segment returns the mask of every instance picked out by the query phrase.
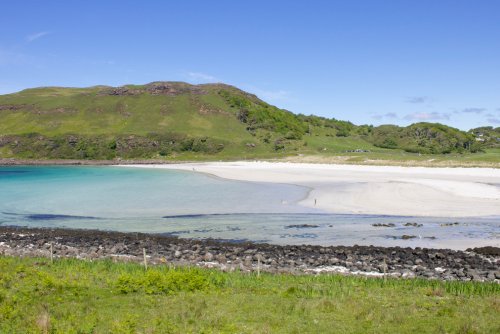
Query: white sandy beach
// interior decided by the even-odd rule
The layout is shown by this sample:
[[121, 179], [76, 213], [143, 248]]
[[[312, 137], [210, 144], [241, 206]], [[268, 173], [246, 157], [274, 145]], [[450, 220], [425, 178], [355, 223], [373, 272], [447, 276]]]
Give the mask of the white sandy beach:
[[126, 167], [158, 168], [194, 171], [210, 174], [222, 178], [234, 180], [293, 184], [307, 187], [311, 189], [308, 196], [298, 204], [316, 208], [333, 213], [453, 217], [500, 216], [500, 169], [482, 168], [440, 168], [377, 166], [338, 165], [291, 163], [260, 162], [224, 162], [190, 163], [163, 165], [130, 165]]

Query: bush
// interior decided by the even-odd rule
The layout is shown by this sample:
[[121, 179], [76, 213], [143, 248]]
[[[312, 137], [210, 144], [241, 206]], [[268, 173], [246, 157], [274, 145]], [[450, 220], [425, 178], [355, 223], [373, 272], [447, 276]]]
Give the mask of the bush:
[[225, 146], [223, 141], [207, 137], [197, 137], [193, 138], [171, 133], [163, 134], [156, 134], [152, 133], [145, 136], [126, 135], [114, 136], [88, 136], [66, 135], [48, 137], [37, 134], [6, 136], [0, 138], [0, 147], [7, 146], [15, 155], [23, 158], [46, 159], [113, 159], [117, 157], [130, 158], [150, 158], [158, 155], [166, 156], [174, 152], [194, 151], [209, 154], [214, 154], [223, 150]]
[[288, 111], [269, 105], [254, 98], [225, 90], [221, 90], [219, 93], [227, 102], [233, 108], [239, 109], [236, 113], [237, 119], [243, 123], [247, 124], [247, 130], [253, 134], [258, 129], [262, 129], [278, 133], [286, 137], [287, 139], [298, 140], [308, 131], [308, 125], [298, 116]]
[[456, 129], [437, 123], [422, 123], [413, 124], [407, 127], [400, 127], [392, 125], [384, 125], [377, 127], [372, 130], [368, 140], [376, 146], [386, 148], [397, 148], [416, 153], [446, 154], [454, 152], [458, 153], [462, 153], [466, 150], [473, 152], [478, 152], [478, 147], [472, 135]]
[[136, 273], [134, 275], [126, 274], [120, 275], [115, 285], [119, 292], [125, 294], [137, 292], [141, 291], [147, 294], [169, 294], [181, 291], [194, 292], [192, 291], [204, 290], [208, 289], [212, 283], [206, 274], [196, 269], [190, 269], [186, 270], [179, 270], [163, 272], [156, 270], [149, 270], [145, 273], [141, 275]]

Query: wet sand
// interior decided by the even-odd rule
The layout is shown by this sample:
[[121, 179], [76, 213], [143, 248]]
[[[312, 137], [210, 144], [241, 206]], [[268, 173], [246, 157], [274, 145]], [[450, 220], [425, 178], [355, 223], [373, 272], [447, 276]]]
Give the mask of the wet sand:
[[263, 162], [210, 162], [206, 163], [189, 163], [166, 165], [127, 165], [127, 167], [158, 168], [184, 170], [206, 173], [222, 178], [234, 180], [293, 184], [310, 188], [309, 195], [298, 204], [316, 208], [332, 213], [343, 214], [362, 214], [441, 217], [485, 217], [500, 216], [500, 170], [489, 168], [436, 168], [414, 167], [342, 165]]

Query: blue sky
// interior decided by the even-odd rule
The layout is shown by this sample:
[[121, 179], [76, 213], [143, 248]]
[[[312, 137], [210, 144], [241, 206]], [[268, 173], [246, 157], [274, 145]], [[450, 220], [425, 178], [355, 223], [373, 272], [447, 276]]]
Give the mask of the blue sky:
[[297, 113], [312, 114], [352, 121], [357, 124], [409, 124], [420, 121], [439, 122], [463, 129], [484, 125], [500, 126], [500, 1], [395, 0], [295, 1], [237, 1], [233, 0], [195, 1], [24, 1], [2, 2], [0, 13], [0, 95], [35, 86], [77, 86], [138, 84], [162, 80], [188, 81], [192, 83], [225, 82], [254, 93], [268, 102]]

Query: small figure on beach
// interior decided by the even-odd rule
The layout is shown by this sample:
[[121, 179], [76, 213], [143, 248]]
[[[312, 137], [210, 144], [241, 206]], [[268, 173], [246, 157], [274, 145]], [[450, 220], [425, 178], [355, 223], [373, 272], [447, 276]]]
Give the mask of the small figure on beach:
[[317, 203], [317, 199], [315, 197], [314, 202], [315, 207]]

